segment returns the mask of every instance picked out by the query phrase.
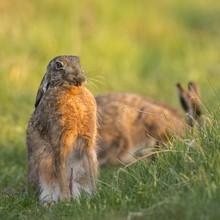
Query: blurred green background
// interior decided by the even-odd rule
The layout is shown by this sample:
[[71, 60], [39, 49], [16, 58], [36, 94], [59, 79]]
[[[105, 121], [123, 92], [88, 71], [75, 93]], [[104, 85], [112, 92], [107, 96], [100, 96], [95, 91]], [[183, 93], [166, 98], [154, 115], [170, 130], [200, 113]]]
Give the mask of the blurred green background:
[[219, 102], [220, 78], [220, 0], [200, 0], [196, 1], [188, 0], [136, 0], [119, 1], [87, 0], [0, 0], [0, 7], [0, 106], [0, 170], [2, 185], [7, 185], [12, 173], [17, 173], [16, 178], [9, 186], [24, 184], [24, 167], [26, 167], [25, 152], [25, 131], [30, 115], [34, 109], [34, 103], [37, 90], [48, 63], [52, 58], [58, 55], [77, 55], [81, 57], [82, 65], [89, 79], [88, 88], [95, 94], [99, 94], [114, 91], [127, 91], [141, 94], [169, 104], [180, 109], [175, 85], [178, 81], [186, 84], [190, 79], [200, 83], [204, 105], [209, 109], [216, 108]]
[[[181, 110], [178, 99], [175, 84], [181, 82], [186, 85], [189, 80], [197, 81], [201, 88], [204, 110], [217, 110], [220, 102], [220, 7], [220, 0], [153, 0], [108, 0], [0, 0], [0, 170], [0, 215], [5, 219], [29, 219], [34, 216], [41, 216], [41, 219], [52, 219], [63, 216], [70, 216], [78, 214], [78, 220], [85, 214], [86, 218], [96, 212], [94, 207], [98, 207], [96, 211], [104, 214], [106, 209], [119, 210], [134, 211], [144, 207], [154, 207], [165, 199], [176, 199], [176, 191], [172, 181], [176, 184], [176, 174], [173, 179], [172, 165], [167, 171], [165, 165], [162, 169], [166, 179], [158, 180], [158, 186], [163, 181], [168, 182], [175, 191], [164, 190], [163, 184], [157, 191], [151, 187], [152, 178], [151, 173], [153, 169], [149, 168], [145, 187], [138, 178], [136, 187], [129, 188], [131, 183], [125, 178], [126, 185], [118, 188], [123, 190], [117, 192], [117, 184], [111, 188], [107, 187], [114, 179], [109, 172], [106, 179], [101, 175], [101, 182], [106, 183], [100, 186], [99, 193], [92, 203], [88, 200], [82, 200], [82, 205], [74, 203], [70, 205], [51, 208], [39, 208], [37, 201], [23, 195], [26, 186], [27, 166], [25, 136], [27, 124], [33, 110], [37, 90], [49, 61], [57, 55], [77, 55], [81, 57], [82, 65], [88, 77], [87, 87], [91, 90], [94, 95], [115, 91], [125, 91], [134, 92], [169, 104]], [[218, 186], [219, 179], [217, 162], [219, 141], [218, 136], [218, 125], [209, 131], [215, 131], [212, 137], [207, 132], [202, 139], [208, 140], [201, 145], [207, 151], [213, 149], [206, 154], [207, 159], [198, 161], [198, 172], [191, 177], [191, 170], [186, 165], [189, 160], [185, 158], [186, 162], [179, 165], [190, 179], [189, 185], [190, 193], [186, 194], [184, 183], [181, 191], [185, 198], [181, 196], [173, 210], [178, 219], [190, 213], [194, 220], [194, 213], [209, 213], [209, 217], [218, 213], [219, 200], [214, 199], [209, 190]], [[161, 209], [162, 217], [166, 213], [169, 220], [169, 207], [173, 205], [168, 202], [167, 208]], [[198, 194], [200, 184], [193, 184], [197, 182], [203, 184], [204, 178], [208, 184], [208, 188], [203, 188]], [[154, 169], [154, 163], [150, 164], [156, 172], [164, 164], [159, 161]], [[176, 163], [172, 155], [164, 162], [169, 163]], [[216, 179], [216, 183], [212, 183], [212, 174]], [[197, 219], [201, 219], [201, 215], [197, 214]], [[220, 195], [214, 190], [213, 195]], [[182, 178], [180, 174], [180, 182], [182, 187]], [[208, 168], [202, 173], [204, 166]], [[203, 156], [203, 150], [198, 156]], [[49, 217], [43, 217], [46, 212]], [[213, 172], [212, 166], [217, 168]], [[182, 202], [187, 205], [181, 207]], [[183, 145], [183, 150], [188, 149]], [[159, 206], [154, 210], [160, 210]], [[180, 161], [177, 156], [176, 162]]]

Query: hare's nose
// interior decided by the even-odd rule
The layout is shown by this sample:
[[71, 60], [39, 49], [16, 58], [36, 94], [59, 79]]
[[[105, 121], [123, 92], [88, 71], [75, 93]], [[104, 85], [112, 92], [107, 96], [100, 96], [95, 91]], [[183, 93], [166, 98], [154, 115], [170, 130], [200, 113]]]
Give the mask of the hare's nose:
[[76, 80], [79, 82], [83, 82], [82, 83], [86, 81], [86, 77], [82, 74], [78, 74], [80, 75], [76, 76]]

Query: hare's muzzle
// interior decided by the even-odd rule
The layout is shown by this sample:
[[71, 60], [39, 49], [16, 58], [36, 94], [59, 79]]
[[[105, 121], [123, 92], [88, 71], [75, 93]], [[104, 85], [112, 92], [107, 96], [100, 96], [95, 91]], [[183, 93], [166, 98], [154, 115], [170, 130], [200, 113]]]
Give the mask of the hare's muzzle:
[[82, 84], [82, 83], [86, 82], [86, 77], [82, 75], [80, 76], [75, 77], [74, 82], [75, 85], [77, 86], [81, 86]]
[[65, 77], [68, 82], [76, 86], [81, 86], [85, 81], [86, 83], [86, 77], [82, 71], [74, 70], [76, 71], [68, 71], [68, 68], [65, 72]]

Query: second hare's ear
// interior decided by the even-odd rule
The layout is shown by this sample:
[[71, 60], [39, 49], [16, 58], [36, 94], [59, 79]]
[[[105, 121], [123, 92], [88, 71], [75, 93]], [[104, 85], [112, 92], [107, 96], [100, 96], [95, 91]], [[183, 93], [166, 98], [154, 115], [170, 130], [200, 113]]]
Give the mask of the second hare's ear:
[[201, 116], [202, 112], [201, 107], [200, 95], [200, 91], [199, 87], [196, 83], [192, 82], [189, 82], [188, 87], [190, 95], [190, 99], [191, 105], [192, 108], [194, 113], [194, 117], [198, 117], [197, 118]]
[[183, 87], [179, 82], [177, 85], [178, 91], [181, 104], [185, 112], [189, 115], [189, 119], [188, 124], [192, 127], [198, 120], [202, 113], [201, 109], [201, 105], [199, 88], [196, 83], [192, 82], [189, 82], [188, 86], [188, 90]]
[[190, 96], [189, 91], [184, 88], [180, 83], [177, 83], [177, 90], [178, 88], [180, 102], [184, 110], [189, 113], [191, 110], [190, 100]]
[[44, 94], [49, 87], [49, 80], [47, 76], [47, 74], [46, 72], [42, 80], [37, 93], [35, 104], [35, 107], [36, 109], [39, 104]]

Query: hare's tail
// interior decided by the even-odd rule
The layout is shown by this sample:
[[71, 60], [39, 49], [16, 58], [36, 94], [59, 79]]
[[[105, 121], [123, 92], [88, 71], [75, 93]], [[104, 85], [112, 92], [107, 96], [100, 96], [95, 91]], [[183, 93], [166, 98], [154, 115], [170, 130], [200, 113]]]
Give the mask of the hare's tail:
[[188, 124], [192, 127], [199, 119], [202, 113], [201, 108], [201, 103], [199, 86], [194, 82], [189, 82], [188, 85], [188, 89], [185, 89], [183, 85], [182, 87], [182, 84], [178, 83], [177, 86], [178, 91], [181, 105], [186, 113], [187, 113], [189, 117]]

